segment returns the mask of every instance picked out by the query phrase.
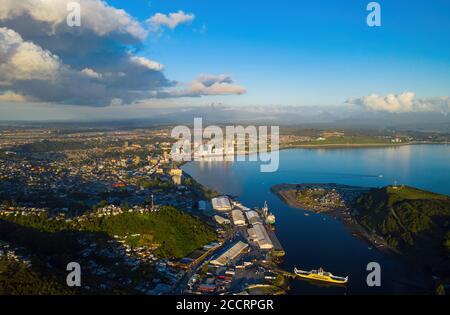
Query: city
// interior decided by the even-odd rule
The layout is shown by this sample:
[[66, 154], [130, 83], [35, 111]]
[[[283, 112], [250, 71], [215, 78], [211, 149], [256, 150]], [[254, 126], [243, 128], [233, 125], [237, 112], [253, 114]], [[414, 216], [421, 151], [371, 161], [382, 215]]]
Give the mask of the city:
[[450, 3], [446, 0], [421, 1], [257, 0], [200, 1], [194, 0], [0, 0], [0, 298], [2, 306], [12, 302], [14, 310], [43, 303], [46, 310], [90, 310], [85, 301], [94, 301], [105, 314], [107, 306], [117, 311], [203, 311], [287, 311], [288, 307], [312, 306], [323, 311], [389, 309], [394, 305], [438, 305], [450, 291], [450, 40]]
[[[126, 285], [124, 290], [149, 294], [180, 293], [225, 293], [251, 291], [284, 290], [273, 283], [283, 284], [282, 276], [273, 271], [274, 259], [283, 255], [283, 250], [272, 229], [275, 219], [266, 209], [255, 211], [225, 196], [220, 196], [197, 183], [180, 169], [180, 165], [169, 158], [170, 149], [175, 139], [168, 137], [168, 130], [121, 132], [84, 132], [66, 133], [50, 130], [40, 133], [46, 137], [30, 143], [23, 142], [20, 131], [13, 135], [10, 131], [2, 133], [2, 149], [0, 194], [3, 200], [0, 206], [0, 216], [3, 220], [45, 230], [49, 224], [56, 229], [84, 232], [91, 229], [88, 225], [127, 215], [152, 216], [170, 206], [205, 221], [205, 228], [214, 231], [212, 241], [190, 252], [186, 249], [178, 250], [187, 254], [185, 258], [178, 254], [158, 255], [159, 244], [146, 237], [145, 233], [155, 233], [151, 228], [141, 233], [122, 230], [120, 235], [112, 234], [106, 242], [96, 242], [89, 238], [77, 240], [83, 249], [78, 253], [87, 266], [83, 271], [94, 277], [105, 278], [104, 283], [97, 284], [100, 291], [112, 290], [111, 281], [121, 275], [119, 282]], [[39, 261], [39, 254], [8, 242], [1, 242], [4, 253], [1, 257], [8, 262], [10, 257], [32, 270], [33, 260]], [[116, 262], [105, 266], [99, 261], [105, 257]], [[139, 272], [147, 272], [150, 276], [134, 279]], [[57, 272], [50, 267], [43, 272], [48, 274]], [[96, 292], [96, 288], [87, 285], [84, 289]]]

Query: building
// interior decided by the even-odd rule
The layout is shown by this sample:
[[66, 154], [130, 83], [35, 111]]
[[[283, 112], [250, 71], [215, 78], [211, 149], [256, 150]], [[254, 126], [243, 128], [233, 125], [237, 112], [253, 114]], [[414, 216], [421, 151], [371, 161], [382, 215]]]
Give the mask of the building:
[[232, 218], [234, 225], [239, 226], [247, 225], [246, 224], [245, 218], [242, 211], [240, 210], [233, 210], [232, 213]]
[[223, 225], [232, 223], [230, 221], [230, 220], [217, 215], [215, 215], [214, 218], [217, 223]]
[[198, 291], [204, 293], [212, 293], [216, 291], [216, 285], [212, 284], [202, 284], [198, 286]]
[[177, 185], [181, 185], [182, 176], [183, 172], [182, 169], [174, 168], [172, 168], [169, 173], [171, 177], [174, 184]]
[[244, 250], [248, 248], [248, 244], [241, 241], [240, 241], [236, 243], [233, 246], [225, 252], [216, 259], [211, 261], [211, 264], [220, 266], [224, 266], [226, 265], [239, 256]]
[[182, 177], [180, 176], [172, 176], [172, 180], [174, 184], [178, 186], [181, 185], [182, 179]]
[[257, 224], [252, 226], [252, 227], [248, 229], [249, 239], [250, 239], [256, 243], [257, 243], [260, 248], [263, 249], [269, 250], [273, 248], [274, 246], [264, 226], [260, 224]]
[[182, 176], [183, 172], [182, 169], [174, 168], [173, 167], [170, 171], [170, 175], [173, 176]]
[[262, 224], [262, 221], [259, 214], [255, 211], [246, 211], [245, 214], [249, 223], [252, 225], [258, 224]]
[[219, 211], [231, 211], [232, 209], [229, 198], [226, 196], [220, 196], [222, 197], [217, 197], [212, 199], [211, 202], [214, 210]]

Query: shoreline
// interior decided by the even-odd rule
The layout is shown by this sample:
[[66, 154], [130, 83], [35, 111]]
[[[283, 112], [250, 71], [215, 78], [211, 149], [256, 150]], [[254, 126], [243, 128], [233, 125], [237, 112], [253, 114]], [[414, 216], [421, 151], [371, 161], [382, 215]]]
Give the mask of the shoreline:
[[317, 211], [306, 208], [300, 207], [295, 199], [293, 203], [283, 192], [311, 185], [320, 186], [323, 188], [338, 187], [346, 189], [368, 189], [368, 187], [351, 186], [335, 184], [280, 184], [271, 187], [271, 192], [277, 195], [284, 203], [293, 208], [315, 213], [321, 213], [341, 222], [352, 236], [356, 237], [370, 246], [370, 249], [378, 250], [382, 254], [395, 260], [407, 267], [409, 271], [418, 274], [413, 278], [403, 276], [394, 282], [408, 287], [417, 289], [427, 294], [432, 292], [434, 284], [432, 279], [433, 274], [423, 270], [424, 265], [417, 261], [407, 252], [396, 249], [391, 246], [377, 234], [372, 234], [363, 227], [358, 221], [357, 214], [353, 213], [351, 205], [344, 209], [334, 209], [326, 211]]
[[[213, 194], [230, 196], [221, 192], [217, 191], [212, 188], [202, 184], [196, 180], [193, 176], [188, 173], [183, 171], [187, 177], [191, 179], [195, 187], [200, 190], [204, 197], [207, 197], [205, 193], [213, 193]], [[286, 255], [285, 251], [282, 247], [282, 252], [275, 250], [275, 247], [270, 254], [269, 267], [270, 265], [274, 269], [278, 269], [280, 264], [280, 259]], [[289, 290], [288, 288], [283, 288], [273, 284], [262, 284], [261, 287], [272, 288], [276, 295], [283, 295], [288, 294]], [[276, 231], [268, 230], [269, 236], [272, 232], [277, 242], [279, 242], [275, 232]], [[202, 214], [203, 220], [210, 220], [211, 218], [207, 215]], [[185, 164], [188, 162], [183, 162], [180, 166]], [[198, 190], [197, 193], [201, 193]]]
[[370, 148], [375, 148], [396, 147], [416, 145], [450, 145], [450, 142], [410, 142], [406, 143], [373, 143], [337, 144], [311, 144], [285, 145], [280, 145], [278, 149], [273, 151], [269, 150], [246, 151], [245, 154], [240, 154], [239, 152], [235, 152], [232, 154], [209, 154], [203, 155], [199, 157], [192, 156], [191, 160], [187, 161], [183, 160], [180, 165], [191, 162], [213, 161], [220, 162], [234, 162], [238, 156], [243, 156], [247, 157], [251, 155], [264, 154], [269, 154], [286, 150], [295, 149], [347, 149]]
[[[365, 187], [351, 186], [336, 184], [325, 184], [281, 184], [275, 185], [270, 188], [270, 191], [275, 194], [285, 203], [290, 207], [306, 211], [306, 212], [321, 213], [341, 222], [345, 227], [348, 233], [357, 238], [368, 246], [368, 250], [377, 250], [382, 254], [401, 263], [409, 266], [409, 270], [419, 274], [421, 274], [413, 279], [411, 279], [403, 274], [394, 282], [406, 288], [412, 288], [426, 294], [431, 292], [429, 281], [429, 275], [422, 272], [420, 266], [413, 263], [398, 250], [389, 246], [384, 240], [379, 238], [379, 236], [369, 234], [365, 228], [359, 224], [359, 223], [351, 213], [350, 215], [350, 208], [325, 211], [317, 211], [305, 209], [288, 203], [281, 195], [277, 193], [278, 190], [305, 185], [331, 185], [334, 187], [338, 187], [348, 189], [359, 189], [368, 190], [372, 187]], [[280, 263], [276, 261], [271, 261], [275, 270], [279, 268]], [[190, 175], [189, 175], [197, 184], [207, 189], [212, 189], [198, 182]], [[289, 294], [290, 290], [286, 290], [284, 294]]]
[[407, 142], [403, 143], [369, 143], [363, 144], [365, 143], [345, 144], [302, 144], [286, 146], [287, 145], [280, 145], [279, 151], [288, 149], [305, 148], [312, 148], [312, 149], [316, 148], [320, 149], [321, 148], [341, 148], [346, 149], [346, 148], [350, 149], [355, 148], [367, 148], [374, 147], [372, 148], [383, 147], [388, 147], [416, 145], [449, 145], [450, 142]]
[[282, 200], [286, 204], [290, 207], [318, 214], [323, 214], [335, 219], [343, 223], [349, 233], [363, 241], [371, 247], [385, 254], [391, 255], [400, 256], [401, 252], [390, 246], [378, 236], [369, 234], [367, 230], [358, 222], [354, 215], [351, 214], [351, 210], [349, 207], [333, 208], [327, 208], [320, 206], [318, 206], [314, 209], [310, 207], [306, 207], [292, 196], [292, 192], [312, 186], [321, 187], [325, 189], [335, 189], [358, 190], [361, 192], [367, 191], [371, 188], [334, 184], [280, 184], [272, 186], [270, 190]]

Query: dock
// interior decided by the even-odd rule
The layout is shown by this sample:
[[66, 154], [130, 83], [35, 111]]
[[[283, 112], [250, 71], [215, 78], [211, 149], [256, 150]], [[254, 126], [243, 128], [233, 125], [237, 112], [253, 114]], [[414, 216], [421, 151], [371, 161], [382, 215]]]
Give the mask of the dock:
[[284, 248], [282, 246], [280, 242], [272, 229], [268, 228], [267, 227], [267, 232], [273, 244], [273, 251], [276, 256], [281, 257], [279, 256], [284, 256], [285, 254]]

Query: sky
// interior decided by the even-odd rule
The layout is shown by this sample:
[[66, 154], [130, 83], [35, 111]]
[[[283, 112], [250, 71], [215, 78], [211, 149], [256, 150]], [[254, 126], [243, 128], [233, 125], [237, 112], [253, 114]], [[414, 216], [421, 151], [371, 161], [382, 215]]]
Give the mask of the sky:
[[82, 25], [78, 28], [67, 28], [65, 0], [0, 0], [0, 119], [28, 119], [37, 113], [50, 119], [77, 117], [77, 112], [85, 116], [91, 108], [94, 115], [107, 115], [113, 111], [131, 112], [150, 107], [206, 105], [212, 103], [239, 106], [340, 106], [350, 104], [372, 111], [404, 112], [415, 111], [450, 111], [450, 2], [446, 0], [422, 1], [393, 0], [377, 1], [381, 6], [381, 27], [370, 27], [366, 24], [368, 0], [229, 0], [225, 1], [209, 0], [106, 0], [80, 0]]

